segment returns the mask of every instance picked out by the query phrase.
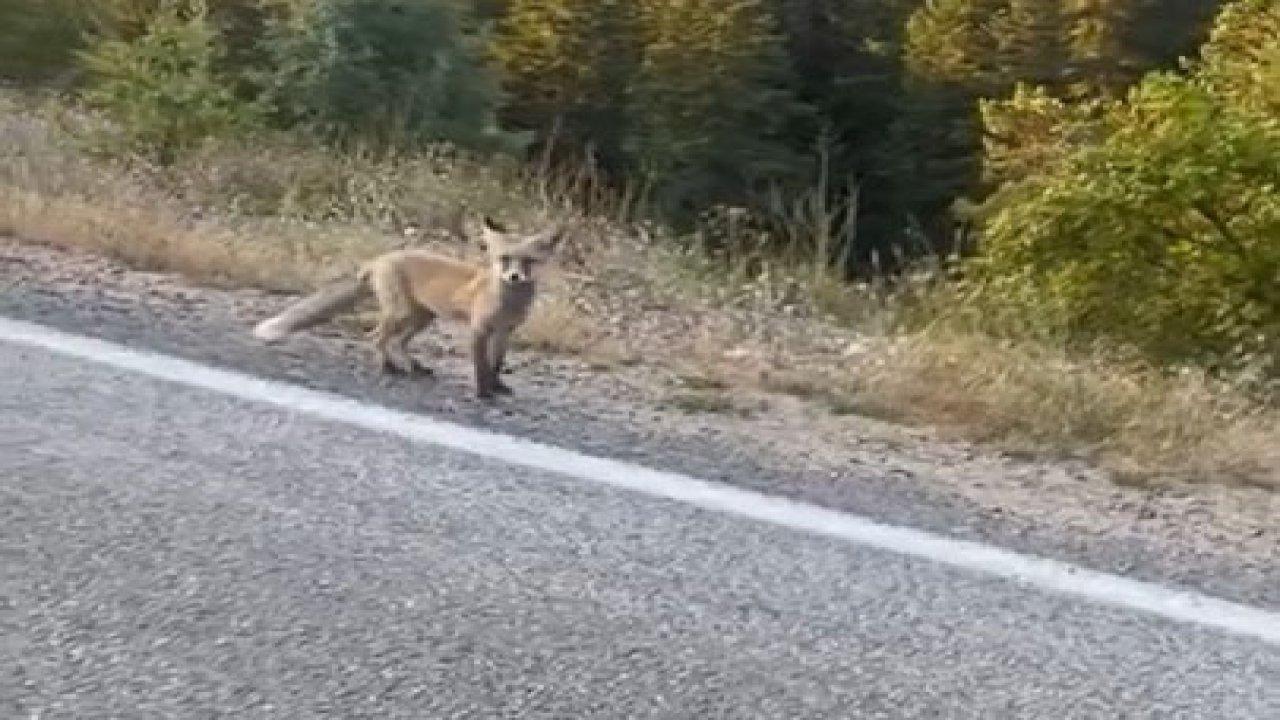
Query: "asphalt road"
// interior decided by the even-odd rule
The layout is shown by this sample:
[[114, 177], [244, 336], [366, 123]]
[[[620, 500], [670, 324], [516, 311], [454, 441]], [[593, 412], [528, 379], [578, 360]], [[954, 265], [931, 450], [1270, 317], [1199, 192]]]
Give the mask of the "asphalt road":
[[1021, 586], [1004, 580], [825, 537], [491, 460], [0, 342], [0, 718], [1008, 718], [1280, 718], [1280, 646]]

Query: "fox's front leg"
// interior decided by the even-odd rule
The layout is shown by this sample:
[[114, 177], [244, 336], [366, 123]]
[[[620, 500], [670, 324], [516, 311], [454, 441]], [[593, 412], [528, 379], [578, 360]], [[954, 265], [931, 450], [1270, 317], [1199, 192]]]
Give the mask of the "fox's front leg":
[[502, 394], [510, 394], [514, 391], [501, 379], [510, 333], [509, 327], [494, 330], [489, 341], [489, 358], [492, 364], [494, 388], [495, 392]]
[[490, 355], [493, 330], [487, 327], [473, 328], [471, 348], [475, 375], [476, 395], [482, 399], [492, 399], [497, 389], [497, 378], [494, 368], [494, 363]]

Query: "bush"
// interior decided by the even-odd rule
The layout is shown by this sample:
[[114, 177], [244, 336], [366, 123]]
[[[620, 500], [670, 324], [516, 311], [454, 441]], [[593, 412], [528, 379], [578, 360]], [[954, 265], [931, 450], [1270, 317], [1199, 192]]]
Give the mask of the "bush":
[[1189, 76], [1151, 75], [1123, 101], [1110, 105], [1102, 119], [1104, 139], [1074, 151], [1007, 194], [984, 228], [984, 254], [978, 261], [979, 299], [991, 304], [1052, 313], [1072, 338], [1105, 336], [1138, 346], [1161, 359], [1257, 368], [1271, 375], [1280, 374], [1280, 137], [1280, 119], [1267, 102], [1280, 78], [1280, 64], [1261, 62], [1234, 63], [1229, 58], [1277, 58], [1280, 34], [1251, 31], [1280, 21], [1274, 3], [1247, 1], [1228, 8], [1204, 54], [1206, 61]]
[[1102, 107], [1101, 103], [1089, 100], [1072, 103], [1054, 97], [1045, 88], [1016, 84], [1011, 98], [1001, 100], [979, 100], [979, 108], [983, 126], [983, 182], [994, 188], [1018, 183], [1060, 163], [1079, 147], [1098, 141], [1097, 117]]
[[1272, 0], [1238, 0], [1227, 5], [1215, 23], [1210, 40], [1203, 50], [1203, 64], [1199, 73], [1201, 84], [1232, 106], [1275, 119], [1280, 118], [1280, 5]]
[[495, 115], [500, 96], [495, 80], [481, 63], [482, 48], [477, 39], [464, 34], [457, 4], [442, 0], [420, 0], [412, 3], [381, 0], [320, 0], [296, 10], [285, 19], [269, 23], [264, 48], [272, 59], [273, 70], [261, 79], [276, 112], [276, 121], [285, 126], [304, 125], [337, 142], [361, 141], [386, 146], [442, 141], [481, 150], [508, 149], [519, 146], [520, 138], [497, 130]]
[[175, 4], [166, 4], [151, 20], [142, 34], [131, 40], [99, 39], [79, 56], [91, 79], [84, 98], [91, 104], [107, 112], [114, 121], [125, 149], [150, 155], [163, 164], [172, 163], [178, 152], [212, 136], [221, 135], [253, 125], [259, 115], [256, 106], [236, 98], [229, 80], [215, 70], [221, 56], [217, 34], [208, 21], [201, 4], [195, 4], [193, 12], [185, 13]]

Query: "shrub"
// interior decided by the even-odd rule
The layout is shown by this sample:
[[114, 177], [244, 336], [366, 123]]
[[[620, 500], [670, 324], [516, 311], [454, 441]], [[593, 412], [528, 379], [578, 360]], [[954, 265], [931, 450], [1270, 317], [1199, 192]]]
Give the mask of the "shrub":
[[1280, 373], [1280, 136], [1280, 119], [1268, 101], [1280, 75], [1277, 62], [1235, 62], [1243, 58], [1276, 58], [1280, 33], [1251, 31], [1259, 26], [1277, 27], [1275, 3], [1245, 1], [1225, 12], [1204, 55], [1206, 61], [1189, 75], [1153, 74], [1103, 114], [1103, 140], [1079, 148], [1009, 193], [985, 225], [983, 257], [978, 261], [979, 299], [989, 304], [1051, 310], [1072, 338], [1111, 337], [1137, 346], [1162, 359], [1258, 368], [1268, 374]]
[[1075, 150], [1098, 139], [1097, 117], [1102, 108], [1101, 103], [1089, 100], [1072, 103], [1054, 97], [1045, 88], [1017, 84], [1009, 99], [978, 101], [984, 131], [983, 181], [995, 188], [1011, 183], [1016, 184], [1060, 163]]

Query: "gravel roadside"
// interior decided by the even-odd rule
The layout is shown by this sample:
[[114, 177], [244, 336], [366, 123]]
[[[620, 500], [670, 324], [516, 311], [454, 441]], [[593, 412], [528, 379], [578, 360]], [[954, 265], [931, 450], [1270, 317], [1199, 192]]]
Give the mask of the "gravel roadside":
[[1187, 587], [1263, 607], [1280, 608], [1280, 494], [1260, 489], [1198, 486], [1146, 489], [1119, 487], [1082, 461], [1056, 462], [1013, 457], [968, 444], [941, 441], [924, 432], [855, 416], [837, 416], [793, 398], [765, 394], [737, 399], [752, 412], [692, 413], [673, 404], [670, 373], [642, 363], [603, 371], [572, 357], [520, 352], [513, 357], [511, 383], [518, 395], [492, 406], [471, 399], [467, 363], [454, 329], [421, 338], [418, 350], [437, 370], [436, 380], [386, 379], [376, 374], [361, 338], [329, 326], [279, 346], [265, 347], [248, 336], [251, 325], [289, 300], [246, 289], [231, 291], [192, 286], [172, 275], [133, 271], [102, 257], [0, 239], [0, 314], [195, 360], [586, 451], [745, 486], [867, 516], [1077, 562], [1101, 570]]

